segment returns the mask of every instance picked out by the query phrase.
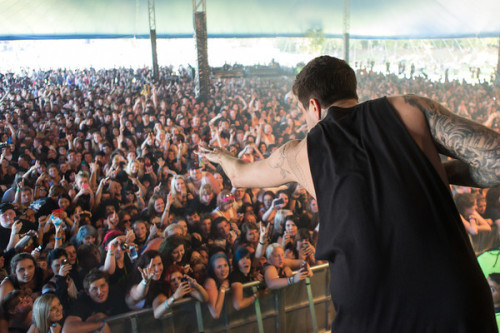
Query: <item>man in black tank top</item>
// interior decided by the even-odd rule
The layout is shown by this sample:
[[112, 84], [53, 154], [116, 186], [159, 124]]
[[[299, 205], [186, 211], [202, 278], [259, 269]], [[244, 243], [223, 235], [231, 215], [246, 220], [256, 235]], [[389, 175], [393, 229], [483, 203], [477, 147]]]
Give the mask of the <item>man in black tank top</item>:
[[[448, 188], [449, 183], [469, 186], [488, 187], [500, 185], [500, 135], [481, 125], [456, 116], [434, 101], [413, 95], [382, 98], [358, 104], [355, 73], [344, 61], [323, 55], [311, 61], [297, 77], [293, 91], [306, 118], [309, 134], [305, 139], [287, 142], [266, 160], [248, 164], [217, 148], [201, 147], [199, 151], [213, 162], [221, 164], [235, 187], [269, 187], [297, 181], [318, 200], [320, 227], [316, 258], [330, 261], [332, 299], [337, 312], [332, 332], [497, 332], [493, 304], [487, 283], [478, 265], [463, 225]], [[438, 154], [453, 158], [443, 166]]]

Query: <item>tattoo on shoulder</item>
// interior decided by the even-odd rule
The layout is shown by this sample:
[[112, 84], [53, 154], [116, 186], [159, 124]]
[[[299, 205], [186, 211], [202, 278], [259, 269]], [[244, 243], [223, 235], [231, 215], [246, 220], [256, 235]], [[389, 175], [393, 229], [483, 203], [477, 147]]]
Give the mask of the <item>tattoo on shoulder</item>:
[[470, 167], [471, 175], [478, 184], [482, 186], [496, 186], [500, 181], [500, 134], [486, 127], [467, 119], [457, 116], [435, 101], [425, 98], [413, 95], [405, 95], [404, 99], [406, 103], [417, 108], [423, 113], [426, 118], [433, 138], [440, 153], [466, 162]]

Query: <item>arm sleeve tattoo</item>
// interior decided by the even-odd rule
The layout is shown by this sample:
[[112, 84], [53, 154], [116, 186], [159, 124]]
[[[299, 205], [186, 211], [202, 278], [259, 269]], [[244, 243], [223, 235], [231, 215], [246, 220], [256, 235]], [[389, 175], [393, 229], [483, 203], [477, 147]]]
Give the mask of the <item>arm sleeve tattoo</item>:
[[460, 117], [452, 113], [440, 104], [429, 99], [413, 95], [405, 95], [404, 99], [406, 103], [418, 108], [425, 116], [434, 141], [440, 153], [455, 158], [464, 162], [469, 166], [469, 172], [470, 176], [478, 186], [485, 187], [495, 186], [500, 184], [500, 134], [475, 122]]

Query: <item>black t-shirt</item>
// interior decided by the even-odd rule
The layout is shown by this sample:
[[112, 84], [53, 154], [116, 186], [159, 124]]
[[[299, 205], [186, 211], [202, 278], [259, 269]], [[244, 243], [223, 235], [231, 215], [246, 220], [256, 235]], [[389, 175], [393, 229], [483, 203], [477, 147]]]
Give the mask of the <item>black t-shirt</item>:
[[0, 248], [5, 250], [6, 249], [10, 239], [11, 229], [5, 228], [2, 226], [0, 226]]
[[207, 206], [206, 204], [201, 203], [199, 196], [195, 196], [193, 200], [191, 200], [190, 205], [190, 210], [199, 213], [199, 214], [204, 213], [210, 213], [217, 207], [216, 204], [216, 197], [214, 196]]
[[229, 279], [231, 284], [240, 282], [238, 283], [244, 284], [250, 282], [252, 282], [252, 279], [249, 273], [246, 277], [241, 271], [237, 270], [235, 270], [230, 274]]
[[102, 313], [108, 316], [114, 316], [129, 311], [128, 307], [126, 305], [123, 292], [118, 288], [111, 286], [110, 285], [108, 299], [102, 303], [96, 303], [85, 293], [81, 293], [76, 301], [71, 307], [69, 313], [70, 316], [76, 316], [80, 318], [84, 321], [91, 316], [98, 313]]
[[[6, 249], [10, 239], [11, 229], [5, 228], [1, 226], [0, 227], [0, 249]], [[23, 234], [29, 231], [30, 230], [37, 230], [36, 226], [31, 222], [27, 221], [23, 221], [20, 233]]]

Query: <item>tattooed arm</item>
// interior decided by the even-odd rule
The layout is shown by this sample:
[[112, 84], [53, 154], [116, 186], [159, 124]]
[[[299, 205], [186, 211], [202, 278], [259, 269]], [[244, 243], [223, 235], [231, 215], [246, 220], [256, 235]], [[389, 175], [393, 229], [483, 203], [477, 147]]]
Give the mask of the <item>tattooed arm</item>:
[[457, 159], [445, 164], [446, 173], [451, 184], [480, 187], [492, 187], [500, 184], [500, 134], [476, 122], [457, 116], [435, 101], [413, 95], [405, 95], [404, 99], [406, 103], [419, 109], [425, 115], [430, 131], [439, 153]]
[[307, 150], [306, 139], [300, 141], [296, 140], [290, 141], [286, 143], [264, 160], [257, 161], [253, 163], [248, 163], [236, 158], [216, 147], [208, 147], [200, 146], [200, 154], [205, 156], [211, 161], [220, 164], [235, 187], [272, 187], [282, 185], [291, 182], [297, 182], [302, 185], [314, 195], [314, 191], [310, 174], [307, 156]]

